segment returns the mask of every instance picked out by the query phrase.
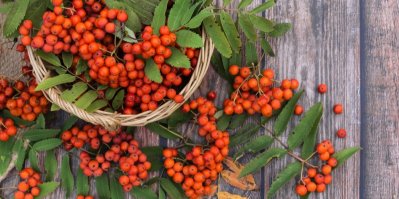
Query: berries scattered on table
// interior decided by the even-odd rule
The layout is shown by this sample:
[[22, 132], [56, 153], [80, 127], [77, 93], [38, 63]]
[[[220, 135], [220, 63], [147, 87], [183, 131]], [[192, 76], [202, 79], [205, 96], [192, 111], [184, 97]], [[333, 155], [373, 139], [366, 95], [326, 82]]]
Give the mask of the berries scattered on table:
[[328, 88], [326, 84], [319, 84], [318, 88], [318, 92], [321, 94], [323, 94], [327, 92]]
[[346, 130], [344, 129], [339, 129], [336, 133], [337, 137], [341, 138], [345, 138], [347, 134]]
[[42, 184], [41, 177], [39, 173], [35, 171], [31, 168], [26, 168], [22, 170], [21, 170], [19, 174], [21, 180], [17, 186], [17, 190], [14, 194], [14, 199], [32, 199], [40, 194], [41, 189], [37, 186], [41, 184]]
[[342, 104], [336, 104], [335, 106], [334, 104], [333, 110], [335, 114], [342, 114], [343, 112], [343, 108]]
[[302, 106], [300, 105], [296, 105], [294, 109], [294, 114], [299, 116], [300, 114], [301, 116], [304, 110]]

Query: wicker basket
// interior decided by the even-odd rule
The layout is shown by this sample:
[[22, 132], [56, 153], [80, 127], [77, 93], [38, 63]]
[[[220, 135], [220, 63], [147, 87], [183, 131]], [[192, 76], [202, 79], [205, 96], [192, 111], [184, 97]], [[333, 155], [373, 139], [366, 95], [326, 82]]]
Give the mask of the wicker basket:
[[[61, 91], [59, 88], [55, 87], [44, 91], [45, 95], [49, 101], [57, 105], [62, 109], [90, 123], [103, 126], [108, 129], [115, 129], [121, 126], [143, 126], [149, 123], [161, 120], [169, 116], [184, 103], [178, 104], [171, 100], [163, 104], [154, 111], [147, 111], [139, 114], [131, 115], [126, 115], [118, 113], [112, 113], [98, 110], [97, 112], [89, 113], [77, 107], [73, 104], [60, 98]], [[203, 44], [198, 61], [197, 67], [195, 69], [190, 80], [180, 93], [183, 95], [185, 100], [189, 99], [190, 97], [199, 86], [207, 72], [214, 48], [214, 46], [210, 38], [203, 32], [202, 34]], [[33, 69], [34, 75], [39, 83], [49, 76], [50, 72], [45, 66], [42, 60], [36, 55], [34, 53], [32, 48], [28, 48], [28, 53]]]

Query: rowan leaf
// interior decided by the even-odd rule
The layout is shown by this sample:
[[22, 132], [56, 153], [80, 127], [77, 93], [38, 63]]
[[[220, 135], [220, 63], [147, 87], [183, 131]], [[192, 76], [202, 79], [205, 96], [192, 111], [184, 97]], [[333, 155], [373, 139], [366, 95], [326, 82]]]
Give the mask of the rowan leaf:
[[273, 57], [275, 56], [275, 54], [270, 44], [266, 39], [262, 38], [260, 44], [262, 48], [264, 51], [265, 52], [270, 56]]
[[16, 169], [19, 171], [23, 169], [26, 157], [26, 148], [22, 146], [17, 153], [18, 156], [15, 164]]
[[223, 12], [220, 12], [220, 21], [227, 38], [228, 41], [232, 49], [235, 53], [239, 53], [242, 45], [241, 39], [233, 19], [232, 19], [231, 15], [225, 12], [226, 11], [221, 11]]
[[214, 44], [216, 49], [220, 52], [220, 54], [227, 58], [231, 57], [232, 53], [232, 50], [230, 45], [227, 39], [225, 34], [222, 30], [219, 24], [217, 23], [216, 22], [214, 17], [207, 17], [204, 21], [205, 30], [208, 35], [212, 40]]
[[46, 173], [46, 181], [49, 181], [54, 180], [55, 176], [57, 172], [58, 164], [55, 154], [54, 150], [49, 150], [51, 151], [47, 151], [45, 158], [45, 162], [44, 165]]
[[201, 36], [196, 33], [192, 32], [193, 31], [186, 30], [182, 29], [184, 30], [177, 31], [176, 34], [177, 38], [176, 43], [181, 47], [199, 48], [203, 46], [203, 42]]
[[159, 31], [160, 27], [166, 24], [166, 14], [167, 6], [169, 1], [167, 0], [162, 0], [156, 8], [155, 7], [154, 16], [151, 25], [151, 26], [153, 29], [153, 33], [157, 35], [159, 35]]
[[115, 178], [111, 177], [110, 180], [110, 188], [111, 194], [110, 192], [111, 198], [112, 199], [119, 199], [124, 198], [124, 192], [122, 186], [120, 184]]
[[135, 11], [129, 7], [129, 8], [125, 9], [127, 8], [124, 9], [128, 15], [128, 20], [126, 22], [126, 27], [127, 27], [135, 32], [139, 32], [141, 30], [142, 26], [140, 19], [136, 11]]
[[323, 110], [322, 112], [320, 112], [314, 124], [313, 125], [311, 130], [309, 134], [306, 139], [305, 139], [303, 144], [301, 153], [301, 157], [305, 159], [308, 159], [313, 152], [314, 152], [317, 139], [317, 130], [321, 119], [323, 114]]
[[258, 62], [257, 50], [255, 44], [251, 42], [248, 42], [245, 47], [245, 53], [246, 63], [248, 66], [252, 66], [257, 64]]
[[60, 59], [54, 54], [50, 53], [47, 53], [41, 50], [37, 50], [35, 53], [43, 60], [53, 65], [54, 66], [62, 67], [61, 63]]
[[68, 74], [62, 74], [57, 76], [49, 78], [48, 78], [39, 83], [35, 90], [35, 91], [39, 91], [46, 90], [53, 87], [63, 84], [74, 82], [76, 79], [76, 77]]
[[337, 159], [338, 163], [338, 164], [334, 169], [339, 167], [340, 166], [348, 159], [353, 155], [362, 149], [359, 147], [350, 147], [337, 152], [332, 156]]
[[136, 198], [139, 199], [156, 199], [158, 198], [156, 194], [150, 189], [152, 188], [144, 187], [133, 187], [133, 188], [130, 193], [132, 195]]
[[107, 173], [102, 174], [104, 175], [95, 178], [95, 184], [98, 196], [101, 199], [109, 199], [110, 197], [110, 193], [109, 178], [107, 174]]
[[154, 59], [148, 59], [146, 62], [145, 71], [145, 75], [151, 80], [155, 82], [160, 83], [162, 82], [163, 78], [160, 72], [160, 70], [153, 60]]
[[85, 92], [87, 91], [88, 87], [88, 86], [86, 83], [82, 82], [78, 82], [74, 84], [71, 89], [63, 91], [60, 96], [61, 96], [62, 99], [68, 102], [73, 102]]
[[140, 150], [147, 156], [147, 160], [151, 163], [151, 171], [157, 171], [162, 168], [163, 164], [162, 163], [162, 148], [160, 147], [144, 147]]
[[304, 140], [309, 134], [312, 129], [314, 124], [317, 120], [319, 116], [322, 112], [323, 108], [321, 103], [317, 103], [309, 109], [310, 110], [305, 113], [305, 115], [301, 120], [298, 125], [294, 127], [293, 131], [289, 136], [287, 141], [288, 145], [291, 150], [297, 147], [301, 144], [302, 144]]
[[249, 15], [249, 17], [251, 21], [255, 28], [263, 32], [268, 33], [273, 31], [274, 29], [274, 23], [271, 21], [263, 17], [258, 16], [254, 15]]
[[241, 0], [238, 6], [238, 8], [240, 8], [241, 9], [246, 7], [250, 5], [253, 1], [254, 0]]
[[73, 55], [71, 53], [63, 52], [62, 55], [62, 59], [65, 67], [66, 66], [68, 68], [70, 68], [72, 66], [73, 60]]
[[193, 119], [194, 115], [193, 113], [189, 112], [184, 112], [180, 109], [177, 109], [172, 115], [168, 117], [168, 127], [170, 127], [174, 128], [178, 125], [182, 123], [185, 123]]
[[229, 5], [232, 1], [233, 0], [223, 0], [223, 5], [225, 6]]
[[174, 67], [179, 68], [190, 68], [191, 66], [191, 64], [189, 58], [178, 49], [173, 47], [171, 48], [170, 48], [172, 52], [172, 56], [166, 60], [165, 61], [165, 62]]
[[173, 6], [170, 10], [167, 24], [171, 31], [174, 31], [181, 27], [184, 24], [181, 24], [182, 16], [189, 10], [191, 5], [191, 1], [183, 0], [175, 0]]
[[91, 113], [101, 109], [107, 106], [108, 105], [108, 101], [101, 99], [99, 99], [95, 101], [85, 110], [89, 113]]
[[167, 194], [170, 198], [184, 198], [184, 197], [180, 192], [176, 186], [177, 185], [170, 180], [165, 178], [161, 178], [160, 180], [160, 184], [164, 191], [165, 190]]
[[3, 29], [3, 35], [8, 38], [14, 34], [17, 30], [18, 28], [25, 16], [29, 5], [30, 0], [17, 0], [13, 5], [9, 11], [7, 15], [6, 21], [4, 22]]
[[45, 129], [45, 118], [43, 114], [41, 114], [37, 117], [36, 122], [36, 123], [34, 127], [36, 129]]
[[260, 126], [256, 124], [251, 123], [246, 125], [245, 125], [237, 131], [234, 135], [230, 137], [230, 142], [229, 146], [232, 147], [246, 142], [254, 135], [260, 130]]
[[82, 59], [79, 59], [78, 64], [77, 62], [76, 70], [75, 74], [78, 75], [80, 75], [88, 69], [88, 66], [86, 61]]
[[230, 122], [232, 118], [232, 116], [230, 115], [223, 114], [217, 121], [217, 129], [222, 131], [226, 130], [229, 126]]
[[304, 91], [302, 89], [301, 91], [295, 94], [291, 99], [284, 107], [281, 112], [277, 117], [276, 121], [274, 125], [274, 134], [275, 136], [279, 136], [285, 131], [292, 116], [294, 112], [295, 107], [298, 101], [302, 95]]
[[5, 2], [5, 3], [3, 2], [2, 6], [0, 8], [0, 13], [2, 14], [6, 14], [11, 10], [15, 3], [16, 2], [10, 1], [12, 2]]
[[77, 116], [72, 115], [71, 114], [67, 120], [63, 122], [63, 125], [61, 129], [61, 132], [65, 131], [71, 128], [72, 128], [72, 126], [80, 119], [76, 117]]
[[273, 197], [280, 188], [291, 180], [291, 179], [300, 174], [301, 170], [301, 165], [299, 162], [295, 162], [290, 164], [277, 175], [277, 177], [272, 183], [267, 194], [267, 197], [268, 199]]
[[263, 167], [267, 165], [273, 158], [278, 158], [286, 154], [288, 152], [284, 149], [276, 148], [272, 148], [260, 154], [256, 157], [252, 159], [251, 160], [251, 161], [246, 164], [240, 174], [239, 177], [243, 177], [251, 173], [255, 172], [259, 170]]
[[148, 124], [145, 127], [149, 129], [151, 131], [158, 134], [159, 135], [165, 138], [170, 139], [176, 139], [183, 138], [181, 134], [181, 133], [173, 131], [164, 126], [157, 122], [152, 123]]
[[28, 19], [32, 21], [34, 27], [39, 29], [42, 23], [42, 17], [48, 6], [51, 2], [50, 1], [36, 0], [30, 0], [29, 8], [29, 12], [26, 13], [25, 19]]
[[113, 101], [112, 102], [112, 106], [114, 110], [118, 110], [122, 107], [124, 98], [125, 96], [125, 89], [124, 91], [123, 89], [119, 91], [116, 95]]
[[269, 147], [270, 147], [274, 140], [273, 138], [267, 135], [262, 135], [264, 136], [257, 137], [251, 141], [247, 143], [236, 152], [234, 156], [236, 159], [241, 156], [248, 152], [251, 153], [256, 153]]
[[198, 6], [202, 4], [204, 2], [199, 1], [198, 2], [191, 6], [189, 10], [187, 10], [181, 18], [181, 25], [184, 25], [189, 22], [191, 18], [192, 18], [194, 13], [198, 7]]
[[136, 12], [140, 19], [142, 23], [147, 25], [151, 24], [153, 16], [153, 13], [156, 7], [159, 3], [161, 1], [157, 0], [129, 0], [131, 1], [127, 1], [127, 2], [134, 11]]
[[10, 149], [13, 148], [14, 142], [15, 144], [15, 140], [16, 139], [12, 138], [5, 142], [0, 141], [0, 175], [2, 174], [6, 171], [11, 160], [12, 152]]
[[273, 37], [278, 37], [282, 36], [290, 30], [292, 26], [291, 25], [290, 23], [279, 23], [274, 26], [274, 30], [273, 31], [268, 33], [268, 36]]
[[96, 91], [90, 90], [89, 90], [80, 97], [79, 98], [75, 103], [75, 104], [77, 107], [85, 110], [86, 109], [98, 98], [98, 95]]
[[89, 182], [89, 180], [87, 176], [82, 173], [84, 172], [80, 169], [78, 169], [77, 172], [76, 184], [77, 192], [78, 195], [88, 195], [90, 187]]
[[47, 196], [53, 192], [58, 188], [59, 184], [58, 182], [46, 182], [42, 184], [39, 184], [38, 186], [40, 190], [40, 194], [39, 195], [34, 198], [36, 199], [43, 199]]
[[61, 140], [57, 138], [51, 138], [49, 139], [42, 140], [40, 141], [35, 143], [32, 147], [32, 149], [38, 152], [44, 151], [48, 151], [53, 149], [56, 148], [62, 144], [62, 140]]
[[33, 142], [45, 139], [57, 137], [56, 136], [61, 132], [60, 129], [29, 129], [23, 134], [23, 138], [31, 141], [32, 142]]
[[74, 185], [74, 179], [73, 175], [71, 171], [70, 164], [70, 160], [69, 155], [65, 155], [62, 159], [60, 175], [61, 177], [61, 184], [66, 193], [66, 195], [68, 198], [73, 191]]
[[277, 3], [275, 1], [277, 0], [268, 0], [267, 2], [263, 3], [260, 5], [256, 7], [248, 13], [252, 14], [256, 14], [264, 11], [272, 7]]
[[245, 14], [239, 14], [238, 19], [238, 23], [241, 28], [243, 31], [245, 35], [251, 42], [255, 42], [257, 38], [257, 34], [256, 30], [249, 17], [249, 15]]
[[38, 161], [37, 152], [33, 149], [31, 149], [28, 154], [28, 157], [30, 165], [34, 170], [39, 171], [40, 171], [40, 169], [38, 165]]
[[196, 15], [186, 24], [184, 26], [190, 29], [194, 29], [199, 27], [205, 19], [215, 14], [212, 11], [212, 7], [208, 7], [202, 10]]

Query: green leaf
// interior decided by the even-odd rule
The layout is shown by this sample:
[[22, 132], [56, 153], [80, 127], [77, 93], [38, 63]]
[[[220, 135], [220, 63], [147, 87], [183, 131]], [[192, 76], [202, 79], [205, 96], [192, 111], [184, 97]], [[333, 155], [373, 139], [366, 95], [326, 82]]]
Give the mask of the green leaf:
[[101, 199], [109, 199], [110, 197], [110, 191], [108, 175], [106, 173], [99, 177], [96, 177], [95, 180], [96, 188], [98, 196]]
[[321, 119], [323, 114], [323, 112], [320, 112], [314, 124], [313, 125], [311, 130], [308, 136], [304, 141], [302, 148], [301, 155], [302, 158], [307, 159], [308, 159], [313, 152], [314, 152], [317, 139], [317, 130]]
[[333, 156], [333, 157], [337, 159], [338, 163], [338, 165], [334, 168], [338, 168], [340, 166], [348, 159], [353, 155], [362, 149], [359, 147], [349, 147], [351, 148], [347, 148], [335, 153]]
[[42, 184], [39, 184], [38, 186], [40, 190], [40, 192], [39, 196], [36, 196], [35, 199], [42, 199], [49, 195], [49, 194], [53, 192], [58, 188], [59, 184], [58, 182], [46, 182]]
[[181, 134], [177, 132], [171, 130], [157, 122], [155, 122], [153, 123], [147, 124], [145, 127], [149, 129], [151, 131], [158, 134], [159, 135], [165, 138], [170, 139], [174, 139], [183, 138]]
[[53, 112], [61, 110], [61, 108], [57, 105], [53, 103], [52, 105], [51, 103], [50, 111]]
[[160, 83], [163, 81], [162, 74], [161, 76], [160, 70], [157, 65], [153, 60], [154, 59], [148, 59], [146, 62], [145, 71], [145, 75], [151, 80], [155, 82]]
[[16, 2], [6, 2], [8, 3], [3, 3], [3, 4], [0, 8], [0, 13], [2, 14], [6, 14], [11, 10], [15, 3]]
[[249, 15], [245, 14], [239, 14], [238, 19], [239, 26], [240, 26], [243, 31], [245, 35], [250, 41], [255, 42], [257, 38], [257, 34], [256, 30], [249, 17]]
[[190, 68], [191, 66], [190, 59], [189, 61], [188, 57], [179, 50], [176, 48], [172, 48], [174, 47], [170, 48], [172, 52], [172, 56], [166, 60], [164, 61], [170, 65], [178, 68]]
[[17, 30], [20, 24], [24, 18], [28, 8], [29, 2], [29, 0], [19, 0], [15, 2], [9, 11], [5, 23], [4, 21], [3, 30], [3, 35], [7, 37], [9, 37], [14, 34]]
[[137, 13], [137, 12], [132, 9], [128, 8], [126, 10], [126, 8], [124, 9], [128, 15], [128, 21], [126, 21], [126, 25], [127, 27], [135, 32], [139, 32], [141, 30], [142, 26], [140, 19]]
[[52, 3], [50, 1], [36, 0], [30, 0], [29, 8], [29, 12], [26, 13], [25, 19], [30, 19], [32, 22], [34, 27], [38, 29], [39, 29], [42, 23], [42, 17], [48, 6], [48, 5]]
[[68, 198], [73, 191], [74, 185], [74, 179], [73, 175], [71, 171], [70, 164], [70, 160], [69, 155], [64, 155], [62, 159], [61, 170], [61, 175], [60, 173], [61, 179], [61, 184], [66, 193], [66, 195]]
[[40, 129], [45, 129], [45, 118], [43, 114], [41, 114], [37, 117], [35, 127], [33, 128]]
[[249, 17], [251, 21], [255, 28], [263, 32], [268, 33], [273, 31], [274, 29], [274, 23], [271, 21], [263, 17], [258, 16], [254, 15], [249, 15]]
[[31, 141], [32, 142], [34, 142], [45, 139], [52, 138], [56, 136], [61, 132], [60, 129], [30, 129], [26, 131], [22, 136], [24, 138]]
[[231, 57], [232, 53], [232, 50], [230, 45], [227, 39], [225, 34], [222, 30], [219, 24], [217, 24], [214, 17], [209, 17], [205, 19], [204, 20], [204, 24], [206, 33], [207, 33], [214, 43], [215, 47], [220, 53], [222, 55], [227, 58]]
[[0, 175], [4, 173], [6, 171], [11, 160], [12, 152], [13, 151], [9, 149], [12, 149], [16, 139], [12, 138], [5, 142], [0, 141]]
[[105, 97], [107, 100], [112, 100], [115, 96], [115, 95], [120, 88], [108, 88], [107, 90], [106, 88]]
[[249, 66], [255, 66], [258, 62], [257, 50], [255, 44], [251, 42], [248, 42], [246, 45], [245, 56], [246, 54], [246, 64]]
[[273, 197], [280, 188], [287, 183], [293, 178], [297, 175], [299, 175], [301, 171], [301, 165], [299, 162], [295, 162], [290, 164], [283, 170], [278, 174], [276, 180], [273, 181], [271, 185], [267, 194], [267, 197], [268, 199]]
[[285, 131], [292, 116], [294, 112], [295, 107], [298, 101], [302, 95], [304, 91], [302, 89], [301, 91], [295, 94], [291, 99], [284, 107], [281, 112], [278, 116], [275, 123], [274, 128], [274, 134], [275, 136], [279, 136]]
[[159, 30], [161, 26], [165, 25], [166, 17], [166, 12], [167, 8], [168, 0], [162, 0], [156, 8], [155, 8], [153, 20], [151, 24], [151, 26], [153, 29], [153, 33], [159, 35]]
[[223, 5], [226, 6], [230, 4], [232, 0], [223, 0]]
[[256, 14], [264, 11], [274, 6], [275, 4], [275, 0], [268, 0], [267, 2], [263, 3], [252, 10], [251, 9], [250, 14]]
[[241, 41], [240, 36], [236, 27], [234, 21], [231, 16], [231, 15], [223, 11], [220, 14], [220, 18], [221, 24], [232, 49], [234, 52], [239, 53], [242, 45]]
[[48, 151], [53, 149], [56, 148], [62, 144], [62, 140], [61, 140], [57, 138], [52, 138], [48, 139], [42, 140], [36, 143], [32, 146], [32, 149], [37, 151], [39, 152], [44, 151]]
[[256, 157], [252, 159], [251, 160], [250, 162], [245, 165], [240, 174], [239, 177], [243, 177], [246, 176], [251, 173], [255, 172], [259, 170], [263, 167], [267, 165], [273, 158], [278, 158], [286, 154], [287, 152], [286, 150], [278, 148], [272, 148], [260, 154]]
[[174, 31], [181, 27], [184, 24], [181, 24], [181, 20], [183, 15], [189, 10], [191, 5], [191, 1], [183, 0], [175, 0], [174, 3], [174, 4], [169, 13], [168, 20], [168, 26], [172, 32], [173, 31]]
[[114, 178], [110, 178], [110, 188], [111, 194], [110, 192], [111, 198], [112, 199], [120, 199], [124, 198], [124, 192], [122, 187], [118, 181]]
[[216, 73], [223, 78], [231, 82], [232, 79], [230, 74], [226, 71], [222, 61], [222, 57], [219, 52], [215, 51], [211, 59], [211, 64]]
[[102, 99], [98, 100], [97, 100], [92, 103], [86, 110], [88, 113], [91, 113], [101, 109], [107, 106], [108, 105], [108, 101], [104, 100], [100, 100]]
[[173, 128], [182, 123], [185, 123], [193, 119], [194, 116], [193, 113], [189, 112], [186, 113], [184, 112], [180, 109], [177, 109], [172, 115], [168, 117], [168, 126]]
[[202, 10], [188, 22], [185, 26], [186, 27], [190, 29], [194, 29], [199, 27], [205, 19], [213, 15], [212, 8], [210, 7], [208, 7]]
[[72, 128], [72, 126], [80, 119], [75, 116], [71, 115], [70, 115], [68, 119], [64, 122], [63, 121], [63, 125], [61, 129], [61, 132], [65, 131], [71, 128]]
[[265, 52], [270, 56], [273, 57], [275, 56], [275, 54], [270, 44], [266, 39], [262, 38], [261, 42], [260, 44], [262, 48], [264, 51]]
[[130, 190], [130, 194], [136, 198], [137, 199], [156, 199], [158, 198], [156, 194], [150, 189], [152, 188], [138, 187], [133, 187], [131, 191]]
[[162, 148], [160, 147], [144, 147], [140, 150], [145, 154], [146, 154], [148, 161], [151, 162], [151, 171], [157, 171], [162, 168], [163, 164], [162, 163]]
[[125, 94], [125, 89], [124, 91], [123, 89], [119, 91], [112, 102], [112, 107], [115, 109], [113, 110], [118, 110], [122, 107]]
[[158, 196], [159, 194], [158, 199], [167, 199], [166, 196], [166, 194], [164, 190], [160, 187], [159, 188], [159, 192]]
[[250, 5], [253, 1], [254, 0], [241, 0], [238, 6], [238, 8], [240, 8], [241, 9], [246, 7]]
[[22, 146], [17, 153], [18, 156], [15, 164], [16, 169], [19, 171], [23, 169], [26, 157], [26, 148], [23, 146]]
[[30, 164], [30, 165], [34, 170], [39, 171], [40, 171], [39, 166], [38, 168], [38, 163], [37, 152], [33, 149], [32, 148], [29, 152], [28, 157]]
[[73, 102], [85, 92], [87, 91], [88, 87], [88, 86], [86, 83], [82, 82], [78, 82], [74, 84], [70, 90], [66, 90], [62, 92], [60, 96], [61, 96], [62, 99], [68, 102]]
[[160, 180], [160, 184], [162, 188], [166, 191], [167, 195], [171, 198], [183, 198], [182, 194], [179, 191], [176, 187], [174, 183], [168, 179], [164, 178], [161, 178]]
[[60, 59], [54, 54], [50, 53], [47, 53], [41, 50], [37, 50], [36, 53], [40, 58], [49, 63], [53, 65], [54, 66], [62, 67], [61, 63]]
[[267, 135], [263, 135], [263, 136], [258, 137], [247, 143], [236, 152], [234, 156], [236, 159], [241, 156], [248, 152], [251, 153], [256, 153], [269, 147], [273, 143], [274, 139], [271, 137]]
[[14, 121], [16, 125], [20, 126], [29, 127], [35, 124], [35, 122], [26, 121], [20, 118], [21, 117], [16, 117], [11, 114], [8, 110], [3, 110], [0, 115], [5, 118], [10, 118]]
[[76, 67], [76, 75], [80, 75], [85, 71], [88, 69], [87, 62], [85, 60], [81, 59], [79, 59], [79, 60]]
[[273, 31], [267, 34], [271, 37], [278, 37], [282, 36], [286, 33], [291, 29], [291, 24], [289, 23], [279, 23], [281, 24], [276, 24]]
[[75, 105], [79, 108], [83, 109], [87, 109], [98, 97], [98, 95], [96, 91], [91, 90], [87, 92], [80, 97], [79, 98], [75, 103]]
[[85, 175], [84, 175], [82, 170], [80, 169], [78, 169], [77, 172], [76, 184], [77, 192], [78, 195], [88, 195], [90, 187], [88, 177]]
[[195, 3], [195, 4], [191, 6], [189, 10], [187, 10], [181, 18], [181, 25], [184, 25], [190, 21], [193, 16], [194, 13], [197, 9], [199, 5], [203, 3], [204, 2], [199, 1]]
[[317, 103], [309, 109], [310, 110], [305, 113], [305, 115], [300, 122], [293, 130], [293, 131], [289, 136], [287, 141], [289, 148], [289, 149], [293, 149], [299, 146], [309, 134], [312, 129], [314, 124], [317, 120], [319, 116], [319, 114], [321, 114], [323, 110], [322, 104], [321, 103]]
[[176, 34], [177, 38], [176, 42], [180, 47], [184, 47], [199, 48], [203, 46], [203, 42], [201, 36], [196, 33], [192, 32], [193, 31], [186, 30], [182, 29], [184, 30], [177, 31]]
[[71, 53], [63, 52], [62, 55], [62, 57], [64, 65], [65, 66], [68, 68], [70, 68], [72, 66], [73, 60], [73, 55]]
[[58, 164], [55, 154], [54, 150], [51, 150], [47, 152], [45, 158], [44, 162], [45, 161], [44, 165], [46, 173], [46, 181], [49, 181], [54, 180], [55, 176], [57, 172]]
[[243, 125], [246, 120], [247, 120], [249, 116], [246, 114], [240, 114], [242, 115], [238, 115], [234, 116], [232, 120], [230, 125], [229, 126], [230, 129], [234, 129], [239, 127]]
[[151, 24], [152, 19], [153, 15], [152, 13], [153, 13], [156, 7], [159, 3], [159, 0], [129, 0], [128, 3], [132, 9], [136, 12], [142, 23], [147, 25]]
[[230, 122], [232, 118], [232, 116], [230, 115], [223, 114], [217, 121], [217, 129], [222, 131], [226, 130], [229, 126]]
[[230, 137], [230, 142], [229, 146], [232, 147], [246, 142], [254, 135], [260, 130], [260, 126], [256, 124], [251, 123], [244, 126], [240, 129], [234, 135]]
[[39, 83], [35, 90], [35, 91], [39, 91], [46, 90], [53, 87], [63, 84], [74, 82], [76, 79], [76, 77], [68, 74], [62, 74], [57, 76], [49, 78], [48, 78]]

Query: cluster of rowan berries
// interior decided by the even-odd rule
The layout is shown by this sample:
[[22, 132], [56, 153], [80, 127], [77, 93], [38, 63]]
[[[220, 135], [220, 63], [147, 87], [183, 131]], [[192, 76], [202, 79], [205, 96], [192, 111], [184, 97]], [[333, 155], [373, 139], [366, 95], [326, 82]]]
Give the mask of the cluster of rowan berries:
[[182, 158], [178, 157], [178, 151], [174, 148], [168, 148], [163, 150], [164, 162], [164, 166], [167, 170], [167, 175], [171, 177], [175, 183], [182, 184], [182, 187], [187, 197], [192, 198], [197, 198], [205, 195], [209, 195], [212, 193], [211, 184], [216, 180], [218, 175], [223, 169], [222, 162], [228, 154], [229, 150], [228, 146], [230, 141], [228, 132], [223, 132], [216, 129], [216, 119], [214, 115], [217, 109], [212, 101], [216, 96], [215, 92], [210, 92], [207, 99], [200, 97], [188, 103], [183, 106], [183, 111], [197, 111], [198, 113], [196, 120], [200, 127], [198, 133], [201, 137], [205, 137], [209, 144], [207, 147], [201, 146], [196, 146], [186, 153], [183, 162]]
[[48, 101], [41, 91], [35, 91], [37, 84], [35, 80], [33, 79], [27, 84], [21, 81], [16, 81], [11, 84], [8, 80], [4, 79], [0, 79], [0, 109], [8, 109], [13, 116], [20, 117], [24, 120], [29, 121], [34, 121], [39, 114], [47, 112], [48, 108]]
[[32, 199], [36, 197], [40, 194], [41, 189], [37, 186], [41, 184], [42, 184], [41, 177], [39, 173], [34, 171], [32, 168], [26, 168], [22, 170], [21, 170], [19, 174], [21, 181], [18, 185], [17, 188], [18, 189], [15, 193], [14, 195], [14, 199]]
[[229, 73], [234, 76], [234, 82], [233, 87], [235, 90], [230, 96], [230, 98], [224, 101], [224, 113], [228, 115], [245, 113], [244, 111], [251, 115], [259, 113], [266, 117], [271, 117], [273, 112], [280, 109], [283, 102], [291, 99], [293, 95], [293, 91], [299, 87], [299, 82], [295, 79], [290, 80], [286, 79], [282, 81], [280, 87], [273, 87], [274, 79], [274, 71], [271, 69], [266, 69], [261, 72], [253, 71], [250, 67], [245, 66], [240, 68], [240, 67], [236, 65], [229, 66]]
[[79, 195], [75, 198], [78, 199], [94, 199], [94, 197], [90, 195], [85, 196], [83, 195]]
[[7, 141], [12, 137], [16, 135], [17, 133], [17, 129], [15, 125], [13, 120], [9, 118], [4, 118], [0, 117], [0, 141], [6, 142]]
[[334, 154], [334, 148], [332, 144], [329, 140], [325, 140], [317, 145], [316, 150], [319, 156], [319, 159], [325, 163], [320, 167], [319, 171], [315, 168], [308, 168], [307, 173], [307, 177], [301, 179], [301, 183], [296, 186], [296, 193], [301, 196], [304, 196], [309, 193], [314, 192], [324, 192], [326, 188], [326, 185], [330, 184], [332, 180], [332, 176], [331, 175], [332, 169], [338, 165], [338, 161], [330, 155]]

